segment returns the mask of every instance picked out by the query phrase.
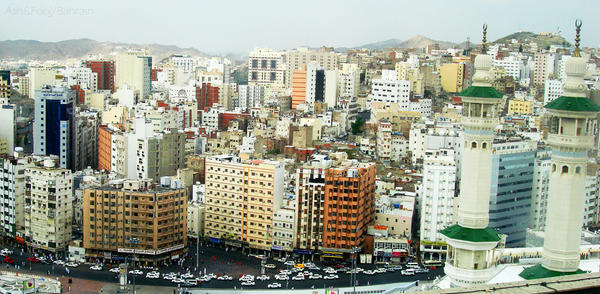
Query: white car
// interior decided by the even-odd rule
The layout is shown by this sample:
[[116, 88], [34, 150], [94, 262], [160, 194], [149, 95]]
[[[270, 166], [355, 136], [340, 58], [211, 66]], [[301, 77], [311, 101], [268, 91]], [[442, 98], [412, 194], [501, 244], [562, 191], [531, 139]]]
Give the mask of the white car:
[[325, 276], [322, 278], [329, 280], [338, 279], [339, 277], [339, 276], [334, 274], [330, 274], [330, 275]]
[[189, 273], [186, 273], [180, 276], [183, 278], [186, 279], [190, 279], [194, 277], [194, 275], [193, 274], [188, 272]]
[[289, 270], [282, 270], [278, 273], [280, 274], [285, 275], [291, 275], [292, 272]]
[[65, 262], [61, 260], [57, 260], [53, 262], [55, 263], [53, 264], [64, 266], [65, 264]]
[[285, 280], [289, 280], [289, 276], [285, 275], [276, 275], [275, 278], [277, 280], [281, 280], [281, 281]]
[[108, 271], [114, 273], [119, 273], [120, 271], [120, 269], [116, 267], [112, 268]]
[[176, 278], [170, 281], [177, 284], [181, 284], [185, 283], [185, 280], [180, 278]]
[[166, 275], [162, 277], [164, 278], [162, 279], [167, 280], [173, 280], [177, 278], [175, 275]]
[[305, 279], [304, 275], [295, 275], [297, 276], [293, 276], [292, 279], [293, 280], [305, 280]]
[[231, 276], [227, 275], [224, 275], [220, 276], [216, 279], [221, 280], [231, 280], [234, 278]]
[[279, 283], [271, 283], [270, 285], [269, 283], [267, 287], [270, 288], [280, 288], [283, 286]]
[[217, 275], [213, 273], [209, 273], [206, 275], [212, 279], [216, 279], [217, 277]]
[[318, 274], [312, 274], [314, 275], [310, 275], [309, 278], [310, 279], [321, 279], [322, 277], [322, 275]]
[[244, 275], [238, 279], [240, 280], [238, 281], [250, 281], [254, 280], [254, 276], [250, 275]]
[[153, 279], [158, 279], [160, 276], [157, 274], [147, 273], [146, 276], [146, 278]]
[[291, 266], [295, 265], [295, 262], [293, 261], [287, 261], [283, 264]]
[[92, 270], [100, 271], [102, 270], [102, 266], [98, 265], [94, 265], [89, 268]]
[[13, 254], [13, 251], [6, 248], [4, 249], [1, 251], [0, 250], [0, 254], [4, 256], [8, 255]]
[[73, 262], [69, 262], [65, 264], [65, 266], [70, 267], [77, 267], [80, 265], [77, 263]]
[[263, 281], [271, 279], [270, 278], [270, 277], [266, 275], [263, 275], [259, 276], [255, 279]]
[[276, 265], [274, 264], [267, 264], [263, 267], [267, 268], [272, 269], [276, 268]]
[[240, 284], [243, 286], [254, 286], [255, 284], [255, 282], [253, 281], [245, 281]]
[[402, 270], [401, 273], [403, 275], [415, 275], [415, 270], [413, 269], [404, 269], [406, 270]]
[[131, 270], [130, 269], [129, 274], [138, 275], [143, 275], [143, 272], [141, 270], [137, 270], [137, 269], [135, 270]]
[[184, 284], [187, 286], [194, 286], [198, 285], [198, 280], [196, 279], [187, 279]]

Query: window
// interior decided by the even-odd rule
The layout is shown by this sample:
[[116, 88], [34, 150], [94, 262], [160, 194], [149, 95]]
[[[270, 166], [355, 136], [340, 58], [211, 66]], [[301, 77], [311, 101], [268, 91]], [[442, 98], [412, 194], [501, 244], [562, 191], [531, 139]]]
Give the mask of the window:
[[568, 169], [569, 169], [567, 165], [563, 165], [562, 168], [562, 172], [563, 174], [568, 173]]

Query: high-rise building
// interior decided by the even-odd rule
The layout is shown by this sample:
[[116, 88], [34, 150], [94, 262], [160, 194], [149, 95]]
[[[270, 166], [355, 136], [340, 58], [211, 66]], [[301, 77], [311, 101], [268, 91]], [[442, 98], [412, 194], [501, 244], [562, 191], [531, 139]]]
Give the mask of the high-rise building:
[[243, 109], [258, 107], [262, 107], [264, 102], [265, 94], [265, 87], [260, 85], [240, 85], [238, 89], [238, 101], [236, 107], [245, 108]]
[[148, 54], [141, 50], [133, 50], [117, 55], [116, 62], [115, 84], [117, 89], [122, 89], [126, 84], [130, 90], [139, 91], [141, 98], [144, 99], [151, 95], [152, 87], [151, 88], [152, 62], [152, 57], [147, 55]]
[[466, 66], [465, 62], [455, 62], [443, 64], [439, 69], [441, 80], [441, 85], [443, 90], [450, 93], [457, 93], [465, 89], [464, 82], [465, 76]]
[[272, 161], [253, 160], [242, 162], [239, 157], [228, 155], [208, 157], [205, 162], [205, 190], [205, 235], [215, 242], [239, 247], [244, 246], [254, 249], [270, 251], [273, 244], [273, 225], [274, 211], [281, 207], [281, 203], [283, 196], [283, 184], [284, 168], [283, 163]]
[[330, 168], [325, 171], [325, 183], [324, 220], [322, 253], [352, 258], [356, 258], [355, 254], [362, 250], [367, 232], [367, 227], [373, 223], [375, 182], [375, 163], [360, 163], [353, 161], [347, 161], [334, 168]]
[[526, 231], [529, 225], [532, 196], [532, 191], [535, 157], [532, 141], [517, 140], [511, 139], [509, 140], [495, 140], [493, 144], [493, 151], [490, 193], [489, 226], [496, 229], [501, 233], [507, 235], [506, 242], [506, 247], [525, 247]]
[[248, 60], [248, 83], [258, 85], [285, 85], [286, 79], [291, 79], [291, 74], [286, 77], [286, 70], [283, 53], [269, 49], [257, 48], [250, 52]]
[[34, 154], [41, 155], [55, 155], [59, 157], [60, 165], [61, 168], [72, 168], [73, 160], [74, 124], [74, 113], [75, 95], [73, 91], [63, 87], [43, 86], [45, 87], [35, 92], [35, 118], [33, 127], [34, 137]]
[[548, 79], [545, 81], [544, 94], [544, 104], [546, 104], [558, 98], [563, 95], [563, 86], [564, 82], [562, 80], [556, 79]]
[[6, 103], [10, 99], [11, 93], [11, 88], [10, 71], [8, 70], [0, 70], [0, 99], [5, 101]]
[[385, 161], [389, 161], [391, 157], [391, 150], [392, 124], [388, 121], [381, 121], [378, 123], [377, 134], [377, 156], [379, 160]]
[[198, 99], [197, 106], [198, 104], [198, 112], [212, 108], [214, 103], [215, 104], [219, 103], [219, 87], [211, 85], [211, 83], [203, 83], [201, 88], [197, 88], [196, 98]]
[[115, 62], [111, 60], [86, 60], [85, 63], [86, 67], [90, 68], [93, 72], [97, 74], [97, 90], [107, 90], [114, 93], [115, 87]]
[[25, 174], [25, 170], [28, 165], [25, 159], [6, 155], [0, 155], [0, 163], [3, 170], [0, 170], [0, 179], [5, 185], [0, 191], [0, 200], [7, 205], [0, 206], [0, 214], [4, 216], [0, 220], [0, 230], [2, 230], [2, 235], [14, 238], [18, 231], [24, 231], [24, 214], [25, 192], [25, 185], [26, 179]]
[[29, 98], [34, 98], [36, 91], [41, 90], [43, 86], [49, 85], [53, 86], [58, 79], [63, 80], [58, 74], [58, 70], [54, 68], [44, 67], [30, 67], [28, 74]]
[[440, 232], [443, 228], [456, 224], [456, 217], [457, 199], [455, 190], [456, 186], [457, 172], [455, 161], [455, 155], [453, 149], [441, 149], [439, 150], [426, 150], [424, 158], [423, 169], [422, 194], [421, 199], [420, 250], [423, 260], [442, 260], [446, 253], [447, 247], [444, 237]]
[[295, 197], [296, 205], [295, 209], [296, 233], [296, 239], [295, 241], [296, 247], [302, 250], [307, 250], [315, 252], [323, 246], [322, 237], [324, 225], [324, 215], [323, 215], [325, 196], [325, 171], [331, 164], [324, 160], [321, 164], [317, 162], [311, 165], [300, 168], [296, 170], [296, 193]]
[[12, 154], [16, 146], [15, 145], [17, 118], [16, 106], [12, 104], [2, 104], [0, 107], [0, 137], [6, 139], [6, 149], [8, 154]]
[[326, 50], [315, 51], [304, 48], [299, 48], [295, 50], [285, 52], [286, 74], [286, 81], [287, 87], [292, 87], [292, 78], [287, 78], [292, 76], [293, 71], [300, 69], [312, 62], [316, 62], [319, 68], [325, 70], [334, 70], [338, 68], [338, 54], [334, 52]]
[[133, 258], [139, 262], [151, 262], [154, 267], [161, 261], [171, 260], [182, 254], [187, 242], [187, 197], [185, 189], [172, 189], [168, 187], [155, 186], [152, 180], [122, 180], [114, 181], [109, 185], [96, 188], [85, 189], [83, 193], [83, 245], [87, 258], [102, 258], [108, 261]]
[[531, 207], [529, 227], [534, 230], [544, 230], [546, 221], [549, 181], [551, 169], [550, 150], [538, 149], [535, 155], [533, 179]]
[[55, 167], [54, 158], [46, 158], [43, 163], [43, 166], [28, 167], [25, 172], [26, 180], [25, 203], [25, 240], [29, 246], [40, 249], [52, 252], [58, 252], [66, 250], [72, 238], [73, 198], [73, 176], [70, 170]]
[[586, 62], [580, 55], [579, 41], [581, 21], [575, 23], [577, 28], [574, 54], [566, 61], [565, 68], [567, 78], [564, 85], [564, 95], [545, 105], [549, 118], [548, 144], [552, 149], [550, 181], [544, 244], [541, 264], [526, 269], [519, 275], [526, 279], [533, 279], [580, 273], [585, 273], [579, 269], [580, 250], [585, 194], [585, 184], [587, 173], [587, 153], [594, 145], [594, 126], [600, 107], [586, 97], [586, 88], [584, 78], [586, 71]]
[[304, 66], [299, 70], [293, 71], [292, 78], [292, 109], [296, 109], [302, 104], [304, 111], [311, 112], [315, 111], [315, 102], [324, 102], [325, 94], [325, 73], [316, 62], [312, 62], [305, 66]]
[[98, 160], [98, 137], [99, 113], [98, 111], [90, 110], [78, 110], [75, 115], [74, 122], [73, 153], [73, 170], [78, 171], [83, 170], [89, 167], [93, 168], [97, 168]]
[[[463, 114], [461, 120], [464, 130], [464, 148], [462, 155], [461, 178], [458, 215], [457, 216], [458, 224], [450, 226], [439, 232], [446, 237], [447, 248], [446, 261], [444, 271], [450, 277], [452, 286], [465, 286], [485, 283], [491, 279], [495, 272], [495, 263], [493, 259], [493, 251], [501, 240], [499, 233], [489, 226], [490, 187], [492, 175], [492, 146], [495, 128], [498, 123], [498, 112], [496, 108], [503, 95], [491, 86], [492, 77], [490, 71], [492, 64], [492, 59], [490, 55], [482, 54], [475, 58], [475, 73], [473, 77], [473, 85], [459, 93], [463, 103]], [[485, 51], [485, 29], [484, 25], [483, 53]]]
[[551, 53], [536, 53], [534, 57], [534, 74], [533, 72], [534, 80], [533, 78], [534, 85], [539, 86], [544, 85], [549, 75], [554, 72], [555, 55]]
[[152, 179], [157, 182], [164, 176], [171, 176], [176, 174], [178, 169], [185, 167], [185, 139], [186, 135], [182, 132], [172, 131], [171, 132], [159, 133], [150, 136], [139, 138], [133, 142], [130, 141], [127, 147], [133, 149], [136, 155], [135, 159], [136, 169], [136, 177], [139, 179]]

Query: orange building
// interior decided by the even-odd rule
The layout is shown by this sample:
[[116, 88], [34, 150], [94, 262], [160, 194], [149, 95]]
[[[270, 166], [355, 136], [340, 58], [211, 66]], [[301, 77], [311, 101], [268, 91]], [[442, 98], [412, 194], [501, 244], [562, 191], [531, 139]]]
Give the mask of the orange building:
[[293, 71], [292, 84], [292, 103], [291, 108], [296, 109], [298, 105], [303, 104], [306, 99], [306, 79], [307, 79], [306, 75], [307, 73], [306, 66], [303, 66], [301, 70]]
[[324, 257], [343, 257], [345, 253], [350, 253], [355, 249], [362, 248], [367, 234], [367, 227], [372, 223], [374, 210], [375, 174], [375, 163], [359, 163], [351, 161], [347, 161], [337, 168], [331, 168], [325, 171], [325, 179], [324, 224], [322, 253]]
[[105, 125], [98, 127], [98, 168], [101, 170], [105, 170], [109, 172], [111, 171], [111, 149], [112, 131], [108, 129], [109, 128]]

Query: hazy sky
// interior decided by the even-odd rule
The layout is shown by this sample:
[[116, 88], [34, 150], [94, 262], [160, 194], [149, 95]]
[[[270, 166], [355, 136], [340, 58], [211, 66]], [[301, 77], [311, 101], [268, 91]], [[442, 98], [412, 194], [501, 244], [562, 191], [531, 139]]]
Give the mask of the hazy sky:
[[101, 41], [172, 44], [182, 47], [193, 47], [208, 53], [246, 53], [254, 47], [268, 47], [282, 49], [300, 46], [320, 46], [351, 47], [394, 38], [405, 40], [419, 34], [438, 40], [461, 42], [470, 37], [472, 41], [479, 43], [481, 39], [481, 27], [484, 22], [488, 24], [488, 39], [493, 40], [520, 30], [538, 32], [543, 31], [556, 32], [558, 26], [569, 41], [573, 43], [575, 18], [583, 19], [582, 37], [584, 46], [600, 47], [600, 19], [597, 15], [600, 10], [600, 1], [594, 0], [424, 0], [418, 1], [384, 0], [243, 0], [180, 1], [174, 0], [161, 1], [99, 0], [1, 0], [0, 16], [4, 25], [0, 32], [0, 40], [27, 39], [45, 41], [56, 41], [79, 38], [89, 38]]

